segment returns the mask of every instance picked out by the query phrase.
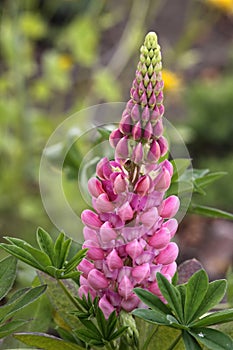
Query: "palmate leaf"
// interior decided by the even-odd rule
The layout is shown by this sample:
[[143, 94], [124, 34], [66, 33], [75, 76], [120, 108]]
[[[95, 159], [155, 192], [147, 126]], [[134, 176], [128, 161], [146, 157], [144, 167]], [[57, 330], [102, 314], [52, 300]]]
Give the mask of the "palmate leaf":
[[70, 342], [64, 341], [59, 338], [49, 335], [41, 333], [19, 333], [14, 335], [14, 337], [27, 345], [40, 348], [40, 349], [49, 350], [83, 350], [83, 347], [80, 346]]
[[[54, 244], [53, 241], [47, 232], [40, 228], [37, 231], [37, 241], [40, 249], [35, 248], [33, 247], [25, 241], [17, 238], [5, 237], [9, 244], [1, 243], [0, 246], [6, 251], [20, 260], [33, 267], [43, 272], [44, 272], [57, 279], [66, 279], [71, 278], [75, 280], [79, 277], [80, 273], [76, 268], [77, 266], [86, 255], [87, 249], [79, 249], [78, 252], [74, 252], [71, 246], [73, 242], [70, 238], [66, 239], [64, 233], [60, 233]], [[71, 255], [71, 249], [73, 254], [67, 262], [68, 255]]]
[[0, 261], [0, 300], [7, 294], [12, 287], [13, 284], [16, 276], [16, 271], [17, 261], [14, 257], [10, 256], [9, 256], [4, 259]]
[[233, 348], [233, 342], [231, 338], [227, 335], [215, 329], [207, 328], [196, 328], [198, 329], [193, 329], [188, 332], [197, 340], [197, 341], [206, 346], [212, 350], [232, 350]]
[[187, 325], [193, 318], [193, 317], [201, 304], [203, 299], [205, 296], [208, 289], [208, 278], [207, 274], [204, 270], [200, 270], [194, 274], [189, 280], [186, 286], [186, 293], [184, 309], [184, 320]]

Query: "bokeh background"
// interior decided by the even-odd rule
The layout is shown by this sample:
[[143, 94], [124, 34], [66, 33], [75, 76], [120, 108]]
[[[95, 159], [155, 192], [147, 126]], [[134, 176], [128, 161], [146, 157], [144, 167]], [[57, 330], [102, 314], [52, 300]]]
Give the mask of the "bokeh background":
[[[163, 55], [166, 116], [180, 132], [190, 152], [194, 167], [227, 172], [225, 176], [209, 188], [207, 194], [199, 198], [199, 202], [232, 212], [233, 208], [233, 136], [233, 0], [117, 0], [59, 0], [55, 1], [37, 0], [1, 0], [0, 55], [0, 234], [22, 237], [30, 242], [34, 242], [36, 227], [41, 226], [55, 236], [57, 231], [44, 210], [40, 196], [38, 175], [41, 155], [47, 140], [56, 127], [69, 116], [86, 107], [105, 102], [127, 101], [139, 54], [139, 49], [146, 33], [152, 30], [158, 33]], [[181, 223], [177, 238], [180, 248], [179, 262], [194, 257], [200, 260], [212, 278], [224, 276], [233, 259], [233, 222], [189, 215]], [[77, 174], [71, 170], [78, 166], [88, 146], [83, 141], [64, 165], [65, 186], [67, 193], [79, 214], [86, 204], [80, 199], [76, 184]], [[30, 273], [21, 266], [22, 283], [30, 279]], [[97, 141], [89, 139], [90, 147]], [[63, 148], [64, 139], [59, 146]], [[54, 159], [59, 155], [53, 154]]]

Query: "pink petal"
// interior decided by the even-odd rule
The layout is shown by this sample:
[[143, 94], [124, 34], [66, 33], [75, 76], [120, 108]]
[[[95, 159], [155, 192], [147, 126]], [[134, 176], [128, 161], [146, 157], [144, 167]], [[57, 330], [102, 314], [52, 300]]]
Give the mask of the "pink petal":
[[107, 298], [105, 294], [99, 301], [99, 304], [98, 304], [100, 308], [103, 312], [106, 319], [108, 319], [110, 315], [114, 310], [114, 308], [110, 303]]
[[110, 270], [112, 270], [119, 269], [123, 267], [123, 262], [121, 258], [119, 256], [115, 249], [113, 249], [108, 255], [106, 259], [107, 263], [108, 266]]
[[108, 287], [108, 281], [105, 276], [102, 272], [96, 269], [94, 269], [90, 271], [88, 277], [88, 281], [91, 287], [95, 289], [96, 290], [103, 289]]
[[123, 277], [120, 282], [118, 286], [118, 292], [123, 298], [127, 300], [127, 299], [131, 294], [133, 289], [133, 285], [127, 276], [123, 276]]

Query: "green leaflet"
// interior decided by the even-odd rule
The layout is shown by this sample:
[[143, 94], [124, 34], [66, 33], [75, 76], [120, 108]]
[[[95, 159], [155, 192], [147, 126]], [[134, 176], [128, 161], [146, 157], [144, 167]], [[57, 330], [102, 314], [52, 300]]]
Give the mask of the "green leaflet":
[[217, 280], [210, 283], [209, 284], [208, 289], [204, 297], [202, 302], [196, 312], [193, 316], [193, 320], [194, 320], [203, 315], [208, 311], [211, 309], [221, 301], [224, 296], [226, 289], [226, 284], [227, 286], [226, 280]]
[[215, 312], [202, 318], [199, 320], [193, 323], [192, 324], [192, 328], [198, 327], [209, 326], [217, 324], [225, 323], [233, 321], [233, 309], [230, 309], [226, 310]]
[[188, 332], [199, 342], [206, 346], [212, 350], [232, 350], [233, 348], [233, 342], [231, 338], [227, 335], [217, 330], [209, 328], [199, 328], [195, 329], [191, 329], [193, 330]]
[[11, 317], [17, 312], [23, 308], [30, 304], [34, 301], [44, 293], [47, 287], [46, 285], [36, 287], [32, 288], [24, 289], [15, 293], [15, 296], [9, 300], [9, 302], [0, 308], [0, 319], [7, 319]]
[[185, 346], [186, 350], [199, 350], [203, 349], [201, 347], [194, 337], [191, 336], [187, 331], [183, 331], [182, 336]]
[[160, 290], [164, 297], [167, 301], [169, 305], [172, 309], [174, 313], [177, 317], [179, 321], [183, 321], [183, 313], [182, 306], [181, 297], [177, 289], [171, 284], [168, 281], [162, 274], [158, 273], [157, 274], [157, 279]]
[[15, 331], [20, 327], [26, 324], [29, 321], [21, 320], [13, 320], [10, 322], [0, 326], [0, 339], [6, 337], [6, 336], [11, 334]]
[[4, 259], [0, 261], [0, 300], [7, 294], [12, 287], [13, 284], [16, 276], [16, 271], [17, 261], [14, 257], [10, 256], [9, 256]]
[[208, 289], [208, 277], [205, 271], [203, 270], [199, 270], [201, 271], [196, 272], [189, 280], [186, 286], [186, 293], [184, 309], [184, 319], [186, 324], [187, 324], [191, 321], [202, 301], [205, 296]]

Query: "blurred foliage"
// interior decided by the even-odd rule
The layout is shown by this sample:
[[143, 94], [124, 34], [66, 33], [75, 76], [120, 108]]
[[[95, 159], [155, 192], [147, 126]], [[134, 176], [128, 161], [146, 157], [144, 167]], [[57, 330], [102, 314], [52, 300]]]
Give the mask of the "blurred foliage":
[[218, 186], [212, 186], [210, 190], [202, 200], [206, 205], [207, 201], [224, 209], [233, 210], [233, 192], [229, 185], [233, 175], [233, 141], [232, 137], [233, 129], [232, 117], [233, 103], [232, 95], [233, 87], [233, 80], [232, 75], [223, 77], [218, 77], [215, 79], [198, 81], [193, 84], [186, 91], [186, 99], [188, 107], [189, 119], [189, 126], [193, 132], [189, 144], [189, 149], [194, 161], [195, 166], [202, 167], [206, 167], [219, 171], [225, 169], [228, 173], [226, 177], [218, 182]]

